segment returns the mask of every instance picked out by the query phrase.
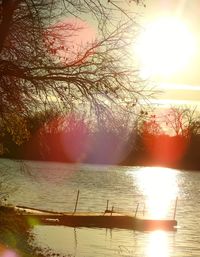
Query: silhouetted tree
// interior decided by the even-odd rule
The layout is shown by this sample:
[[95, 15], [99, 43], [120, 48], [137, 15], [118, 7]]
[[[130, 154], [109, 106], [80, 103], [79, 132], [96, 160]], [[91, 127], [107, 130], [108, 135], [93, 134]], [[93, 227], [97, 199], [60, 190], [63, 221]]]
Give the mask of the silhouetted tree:
[[196, 122], [197, 122], [196, 118], [197, 113], [195, 108], [192, 109], [187, 107], [179, 107], [175, 106], [177, 107], [171, 107], [168, 112], [166, 116], [165, 114], [165, 118], [166, 126], [168, 127], [172, 134], [185, 136], [186, 137], [188, 138], [189, 137], [191, 132], [196, 130], [198, 126], [197, 126]]
[[[118, 3], [112, 1], [70, 0], [61, 0], [57, 1], [51, 0], [1, 0], [0, 5], [0, 91], [1, 95], [0, 104], [0, 118], [9, 124], [9, 117], [11, 113], [18, 113], [19, 117], [38, 109], [45, 109], [55, 105], [72, 110], [78, 106], [82, 108], [90, 108], [97, 113], [109, 108], [111, 102], [124, 107], [129, 104], [129, 112], [139, 97], [145, 97], [153, 92], [145, 89], [145, 86], [141, 87], [141, 81], [138, 77], [138, 71], [131, 56], [130, 52], [138, 26], [130, 11], [134, 4], [128, 11], [126, 0]], [[74, 46], [72, 41], [86, 25], [80, 22], [81, 17], [89, 20], [93, 19], [93, 24], [96, 29], [96, 38], [85, 45]], [[70, 22], [73, 16], [74, 22]], [[130, 1], [138, 3], [140, 1]], [[72, 51], [76, 51], [71, 56]]]

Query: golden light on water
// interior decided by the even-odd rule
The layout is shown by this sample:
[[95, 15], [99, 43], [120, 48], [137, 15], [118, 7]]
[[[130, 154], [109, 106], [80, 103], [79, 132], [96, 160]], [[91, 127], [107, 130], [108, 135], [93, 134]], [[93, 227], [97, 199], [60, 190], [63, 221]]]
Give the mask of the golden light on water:
[[175, 171], [171, 169], [158, 167], [147, 167], [141, 169], [137, 174], [137, 180], [140, 189], [145, 197], [146, 201], [145, 203], [146, 207], [146, 215], [150, 218], [166, 218], [170, 213], [172, 216], [174, 205], [175, 200], [178, 193], [178, 186], [176, 180], [177, 175]]
[[187, 66], [191, 59], [194, 55], [196, 51], [196, 41], [194, 36], [190, 30], [183, 21], [174, 17], [162, 17], [149, 24], [139, 37], [136, 47], [136, 53], [138, 57], [140, 63], [141, 69], [141, 77], [147, 78], [152, 76], [167, 77], [175, 73], [183, 70]]
[[169, 247], [168, 236], [166, 232], [164, 231], [154, 231], [149, 234], [149, 240], [146, 251], [146, 256], [149, 257], [169, 257]]

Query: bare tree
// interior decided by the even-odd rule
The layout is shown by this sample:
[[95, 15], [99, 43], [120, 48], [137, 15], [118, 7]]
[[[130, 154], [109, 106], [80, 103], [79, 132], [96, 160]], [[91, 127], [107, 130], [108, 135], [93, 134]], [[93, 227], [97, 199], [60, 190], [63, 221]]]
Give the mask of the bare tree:
[[189, 138], [191, 132], [192, 133], [196, 133], [195, 130], [198, 130], [197, 113], [195, 108], [192, 109], [187, 107], [171, 107], [168, 113], [165, 117], [167, 127], [177, 136], [179, 135], [182, 136]]
[[[61, 0], [57, 1], [51, 0], [0, 0], [0, 91], [1, 95], [0, 104], [0, 111], [1, 119], [7, 121], [11, 113], [17, 113], [23, 116], [28, 112], [41, 108], [46, 108], [55, 105], [70, 110], [81, 106], [98, 113], [109, 109], [114, 104], [130, 111], [134, 108], [138, 98], [146, 97], [153, 92], [148, 90], [138, 76], [138, 71], [130, 53], [138, 27], [134, 14], [126, 9], [127, 1], [119, 1], [118, 5], [114, 1], [86, 0]], [[73, 37], [82, 29], [81, 25], [71, 24], [65, 21], [66, 17], [72, 17], [78, 19], [91, 19], [97, 31], [96, 39], [84, 46], [80, 46], [73, 58], [64, 61], [62, 56], [56, 55], [59, 51], [67, 53], [72, 51], [72, 48], [68, 48], [72, 42]], [[134, 4], [130, 3], [129, 9], [134, 8]], [[129, 1], [138, 3], [140, 1]], [[68, 45], [65, 44], [68, 39]]]

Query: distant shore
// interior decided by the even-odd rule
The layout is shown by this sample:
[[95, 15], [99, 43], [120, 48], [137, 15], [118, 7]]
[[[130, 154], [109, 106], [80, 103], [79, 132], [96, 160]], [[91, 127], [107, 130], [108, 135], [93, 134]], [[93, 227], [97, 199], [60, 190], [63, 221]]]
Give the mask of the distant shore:
[[19, 161], [33, 161], [50, 162], [71, 164], [94, 165], [100, 165], [107, 166], [105, 165], [118, 166], [131, 166], [135, 167], [139, 166], [144, 167], [161, 167], [174, 169], [178, 169], [184, 171], [191, 171], [200, 172], [200, 167], [196, 166], [197, 165], [191, 166], [184, 166], [186, 167], [179, 165], [164, 165], [163, 163], [149, 162], [143, 162], [129, 163], [125, 161], [118, 164], [112, 163], [95, 163], [77, 162], [71, 162], [52, 160], [34, 159], [23, 159], [15, 158], [3, 157], [0, 159], [5, 159]]

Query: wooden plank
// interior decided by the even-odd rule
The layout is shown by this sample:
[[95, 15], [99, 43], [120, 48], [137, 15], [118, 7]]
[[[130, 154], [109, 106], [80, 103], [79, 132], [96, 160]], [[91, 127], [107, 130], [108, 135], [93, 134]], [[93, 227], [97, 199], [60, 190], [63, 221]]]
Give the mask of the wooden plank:
[[[177, 221], [173, 219], [171, 220], [160, 219], [154, 220], [152, 219], [135, 217], [134, 214], [118, 213], [114, 212], [110, 213], [106, 213], [76, 212], [77, 213], [69, 212], [55, 212], [26, 207], [24, 206], [18, 206], [13, 208], [15, 210], [10, 212], [10, 215], [17, 215], [21, 217], [25, 222], [35, 218], [38, 222], [38, 224], [53, 225], [62, 225], [74, 227], [89, 227], [112, 228], [117, 228], [143, 230], [153, 230], [157, 229], [174, 230], [174, 227], [177, 226]], [[10, 208], [7, 209], [12, 210], [12, 208]], [[9, 211], [7, 213], [9, 215]]]

